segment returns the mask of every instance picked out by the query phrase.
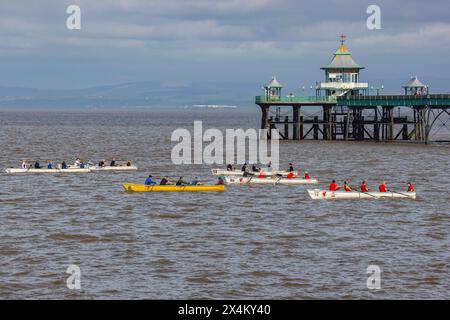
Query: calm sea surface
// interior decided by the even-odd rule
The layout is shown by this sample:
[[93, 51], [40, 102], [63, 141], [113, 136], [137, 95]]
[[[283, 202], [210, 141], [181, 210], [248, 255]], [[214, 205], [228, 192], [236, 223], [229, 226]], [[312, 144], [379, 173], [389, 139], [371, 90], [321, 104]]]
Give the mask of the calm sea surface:
[[[224, 193], [157, 193], [131, 194], [123, 192], [121, 184], [127, 182], [142, 183], [148, 174], [191, 177], [195, 175], [206, 181], [214, 181], [208, 165], [173, 166], [170, 159], [172, 130], [181, 127], [192, 130], [193, 120], [203, 120], [205, 127], [230, 128], [259, 127], [259, 112], [252, 110], [157, 109], [98, 111], [0, 111], [0, 168], [19, 166], [22, 159], [69, 160], [79, 157], [95, 161], [113, 156], [134, 160], [141, 170], [133, 173], [103, 173], [79, 175], [44, 175], [0, 176], [0, 298], [7, 299], [80, 299], [225, 298], [229, 299], [262, 298], [290, 299], [363, 298], [450, 298], [450, 241], [448, 235], [450, 227], [450, 145], [432, 145], [367, 143], [281, 142], [280, 149], [282, 165], [292, 160], [298, 169], [307, 170], [325, 185], [331, 178], [350, 180], [354, 185], [364, 178], [373, 188], [384, 178], [392, 189], [404, 190], [406, 181], [414, 180], [419, 200], [314, 201], [308, 198], [305, 187], [269, 186], [228, 186]], [[367, 267], [374, 264], [381, 268], [382, 290], [367, 290]], [[81, 267], [81, 290], [68, 290], [66, 269], [71, 263]]]

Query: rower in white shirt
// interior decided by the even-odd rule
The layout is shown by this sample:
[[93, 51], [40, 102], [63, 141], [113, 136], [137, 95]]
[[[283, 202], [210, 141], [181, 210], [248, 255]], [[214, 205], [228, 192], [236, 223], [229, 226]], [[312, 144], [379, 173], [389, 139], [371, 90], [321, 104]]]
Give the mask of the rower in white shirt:
[[77, 157], [74, 163], [74, 167], [80, 167], [81, 164], [81, 160], [78, 158]]

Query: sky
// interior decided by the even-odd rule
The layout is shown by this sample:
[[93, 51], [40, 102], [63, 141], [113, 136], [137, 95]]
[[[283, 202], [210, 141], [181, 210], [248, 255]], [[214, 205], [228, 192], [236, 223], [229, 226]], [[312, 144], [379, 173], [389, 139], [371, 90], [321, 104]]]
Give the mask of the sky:
[[[333, 53], [339, 45], [339, 34], [347, 35], [346, 43], [356, 62], [366, 67], [360, 78], [376, 86], [383, 85], [397, 91], [411, 76], [416, 75], [433, 89], [450, 92], [450, 2], [446, 0], [369, 0], [322, 0], [309, 1], [287, 0], [40, 0], [0, 0], [0, 86], [70, 89], [137, 81], [216, 82], [267, 83], [273, 74], [289, 89], [308, 87], [324, 77], [321, 67], [329, 63]], [[81, 8], [81, 30], [69, 30], [66, 26], [66, 8], [73, 3]], [[377, 4], [381, 10], [381, 30], [369, 30], [366, 25], [368, 5]]]

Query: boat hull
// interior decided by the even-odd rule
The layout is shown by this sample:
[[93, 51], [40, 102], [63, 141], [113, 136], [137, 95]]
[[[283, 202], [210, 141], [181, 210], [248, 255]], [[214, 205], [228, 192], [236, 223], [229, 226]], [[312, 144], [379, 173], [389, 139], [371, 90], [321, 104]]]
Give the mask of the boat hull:
[[414, 192], [368, 192], [366, 193], [353, 191], [349, 192], [341, 191], [332, 191], [315, 189], [313, 190], [307, 190], [310, 197], [315, 200], [324, 199], [381, 199], [385, 198], [406, 199], [416, 199], [416, 193]]
[[54, 173], [52, 174], [61, 173], [89, 173], [91, 169], [87, 168], [76, 168], [60, 169], [54, 168], [56, 169], [48, 169], [44, 168], [38, 169], [32, 168], [28, 169], [14, 168], [8, 168], [4, 171], [8, 174], [35, 174]]
[[139, 184], [123, 184], [123, 188], [127, 191], [134, 192], [195, 192], [224, 191], [224, 185], [209, 185], [185, 186], [163, 185], [153, 185], [151, 186]]
[[[229, 171], [222, 169], [211, 169], [212, 174], [218, 176], [243, 176], [244, 171], [232, 170], [234, 171]], [[280, 175], [285, 177], [290, 173], [287, 171], [263, 171], [265, 170], [261, 171], [267, 176], [275, 176]], [[254, 176], [258, 176], [261, 172], [249, 172], [250, 174], [254, 174]], [[296, 177], [298, 176], [298, 172], [297, 171], [293, 171], [294, 176]]]
[[235, 184], [239, 185], [254, 184], [260, 184], [279, 185], [277, 184], [286, 185], [300, 185], [317, 184], [319, 180], [315, 179], [302, 179], [294, 178], [290, 179], [284, 178], [268, 178], [246, 177], [225, 177], [226, 184]]
[[89, 168], [94, 172], [111, 171], [136, 171], [138, 170], [137, 166], [108, 166], [100, 167], [97, 166]]

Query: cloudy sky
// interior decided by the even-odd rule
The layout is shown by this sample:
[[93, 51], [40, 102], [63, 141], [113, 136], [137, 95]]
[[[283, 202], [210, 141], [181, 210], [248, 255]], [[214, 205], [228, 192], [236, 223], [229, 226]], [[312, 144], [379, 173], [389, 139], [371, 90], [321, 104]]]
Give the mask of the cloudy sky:
[[[348, 36], [347, 44], [357, 62], [365, 67], [362, 78], [374, 84], [404, 82], [412, 75], [418, 75], [423, 81], [440, 90], [450, 91], [450, 2], [446, 0], [320, 0], [310, 1], [288, 0], [44, 0], [0, 0], [0, 86], [13, 86], [47, 88], [72, 88], [146, 80], [200, 82], [212, 81], [223, 82], [230, 81], [264, 83], [275, 73], [281, 82], [292, 87], [308, 86], [324, 77], [320, 68], [329, 62], [333, 51], [338, 47], [338, 37], [342, 32]], [[382, 30], [370, 30], [366, 27], [367, 7], [372, 4], [380, 5]], [[78, 4], [81, 9], [81, 30], [66, 29], [67, 5]]]

